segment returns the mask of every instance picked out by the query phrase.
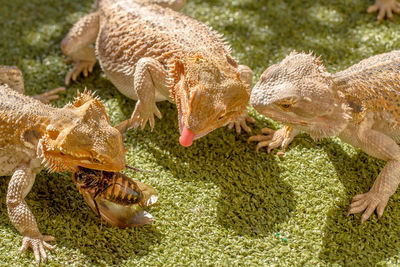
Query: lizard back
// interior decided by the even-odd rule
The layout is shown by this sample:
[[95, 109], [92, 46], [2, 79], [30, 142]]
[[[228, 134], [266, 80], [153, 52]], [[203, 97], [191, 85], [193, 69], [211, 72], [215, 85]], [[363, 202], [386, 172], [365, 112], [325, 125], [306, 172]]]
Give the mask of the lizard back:
[[22, 143], [21, 134], [30, 129], [34, 129], [42, 127], [41, 124], [49, 120], [50, 114], [49, 114], [53, 109], [51, 106], [44, 104], [33, 98], [19, 93], [12, 89], [7, 84], [0, 85], [0, 125], [3, 125], [0, 128], [0, 148], [12, 144]]
[[171, 58], [178, 58], [183, 55], [188, 56], [198, 53], [208, 58], [222, 56], [225, 61], [232, 65], [237, 66], [236, 62], [229, 54], [230, 48], [226, 45], [221, 36], [206, 25], [190, 17], [169, 8], [165, 8], [158, 5], [125, 0], [115, 1], [104, 0], [100, 2], [100, 30], [97, 41], [97, 54], [102, 64], [102, 67], [110, 71], [121, 72], [127, 75], [133, 74], [135, 65], [140, 58], [147, 57], [155, 58], [165, 66]]
[[370, 57], [354, 65], [343, 71], [336, 73], [334, 82], [339, 93], [343, 95], [345, 99], [349, 104], [353, 111], [353, 119], [357, 122], [361, 122], [367, 112], [376, 112], [383, 116], [389, 115], [394, 119], [396, 124], [400, 126], [400, 51], [392, 51], [392, 52]]

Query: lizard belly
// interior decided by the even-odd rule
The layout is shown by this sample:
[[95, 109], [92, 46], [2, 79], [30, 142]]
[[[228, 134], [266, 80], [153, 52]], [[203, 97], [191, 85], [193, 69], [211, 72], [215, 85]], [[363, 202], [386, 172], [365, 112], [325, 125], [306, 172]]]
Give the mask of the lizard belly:
[[[134, 78], [131, 76], [126, 75], [121, 73], [110, 71], [106, 70], [108, 69], [103, 68], [104, 71], [106, 75], [117, 88], [120, 92], [129, 98], [134, 100], [138, 100], [138, 97], [135, 90], [134, 89]], [[155, 98], [156, 102], [158, 102], [167, 100], [169, 99], [160, 93], [160, 92], [161, 91], [156, 88], [155, 93]]]
[[381, 115], [377, 117], [376, 121], [371, 128], [382, 133], [392, 138], [396, 143], [400, 143], [400, 126], [399, 124], [391, 114], [387, 113], [383, 114], [379, 114]]

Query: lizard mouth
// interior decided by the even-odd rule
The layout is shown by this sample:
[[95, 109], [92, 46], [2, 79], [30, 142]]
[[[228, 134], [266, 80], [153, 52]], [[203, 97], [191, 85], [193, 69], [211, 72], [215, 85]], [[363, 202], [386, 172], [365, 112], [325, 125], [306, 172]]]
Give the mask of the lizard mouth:
[[117, 157], [110, 160], [104, 159], [103, 158], [99, 159], [79, 154], [72, 155], [61, 151], [47, 149], [47, 148], [40, 139], [37, 153], [42, 160], [41, 164], [50, 172], [72, 171], [76, 171], [79, 167], [92, 168], [90, 169], [118, 172], [125, 168], [126, 163], [125, 161], [125, 157]]
[[[187, 131], [188, 131], [191, 133], [185, 125], [183, 118], [183, 116], [181, 104], [178, 104], [177, 107], [178, 111], [178, 115], [179, 131], [182, 138], [183, 134], [186, 135]], [[199, 134], [193, 133], [192, 134], [191, 138], [190, 136], [191, 141], [198, 139], [206, 135], [212, 131], [214, 129], [211, 129]]]
[[262, 108], [256, 107], [256, 110], [260, 113], [270, 118], [275, 121], [286, 124], [291, 126], [295, 126], [302, 127], [310, 126], [310, 123], [304, 120], [299, 119], [293, 116], [292, 116], [286, 112], [283, 114], [280, 112], [271, 107], [264, 107]]
[[262, 114], [269, 117], [273, 120], [281, 123], [295, 128], [302, 131], [309, 133], [313, 139], [320, 139], [325, 137], [334, 136], [338, 134], [343, 128], [346, 124], [341, 122], [336, 124], [332, 124], [331, 120], [326, 118], [322, 116], [318, 116], [310, 118], [299, 117], [288, 112], [283, 113], [273, 107], [265, 107], [256, 109], [257, 111]]

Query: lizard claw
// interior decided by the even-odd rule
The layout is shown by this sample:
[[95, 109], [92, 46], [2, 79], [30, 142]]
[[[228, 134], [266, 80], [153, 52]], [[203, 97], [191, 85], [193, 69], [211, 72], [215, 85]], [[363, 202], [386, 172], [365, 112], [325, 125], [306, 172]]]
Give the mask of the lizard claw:
[[41, 236], [36, 238], [25, 236], [23, 238], [22, 245], [20, 250], [20, 254], [24, 253], [25, 252], [27, 248], [31, 247], [33, 249], [35, 260], [38, 266], [39, 266], [41, 262], [46, 262], [47, 260], [47, 256], [45, 250], [45, 248], [51, 250], [55, 248], [47, 243], [48, 242], [55, 241], [55, 238], [52, 236]]
[[384, 18], [386, 16], [391, 20], [393, 20], [393, 12], [400, 14], [400, 3], [395, 0], [376, 0], [375, 3], [368, 8], [367, 11], [369, 13], [377, 12], [379, 10], [377, 19], [380, 23]]
[[235, 127], [236, 133], [238, 134], [242, 133], [241, 132], [242, 127], [244, 131], [248, 133], [252, 132], [251, 131], [251, 129], [247, 124], [247, 122], [251, 123], [255, 123], [255, 119], [248, 115], [248, 114], [247, 110], [246, 112], [239, 116], [237, 120], [233, 122], [230, 122], [228, 126], [228, 130], [230, 130], [234, 127]]
[[347, 216], [364, 211], [364, 212], [361, 218], [361, 223], [363, 223], [370, 217], [372, 213], [376, 210], [378, 218], [379, 220], [382, 216], [385, 208], [388, 202], [389, 198], [379, 194], [370, 191], [370, 192], [363, 194], [356, 195], [353, 199], [348, 211]]
[[83, 73], [84, 77], [87, 77], [89, 73], [91, 73], [96, 62], [88, 61], [78, 61], [72, 69], [72, 70], [69, 71], [65, 78], [65, 84], [68, 85], [70, 84], [71, 80], [76, 81], [78, 76], [82, 73]]
[[278, 156], [283, 156], [285, 149], [292, 139], [290, 136], [290, 127], [284, 127], [278, 130], [274, 130], [269, 128], [264, 128], [260, 131], [265, 135], [260, 135], [252, 136], [248, 139], [248, 143], [254, 141], [258, 142], [256, 148], [257, 153], [261, 147], [267, 147], [267, 153], [270, 153], [272, 149], [279, 148], [277, 147], [282, 147], [282, 151], [278, 152]]
[[58, 93], [65, 92], [65, 88], [64, 87], [60, 87], [55, 89], [54, 89], [44, 93], [37, 95], [36, 95], [32, 97], [44, 103], [48, 103], [52, 100], [58, 99], [59, 97]]
[[124, 121], [115, 126], [122, 134], [124, 133], [131, 128], [137, 128], [140, 126], [143, 131], [145, 127], [148, 120], [152, 131], [154, 128], [155, 122], [154, 115], [156, 115], [160, 120], [162, 117], [161, 113], [158, 109], [155, 103], [153, 103], [153, 106], [142, 104], [143, 103], [139, 100], [136, 105], [135, 109], [130, 119]]

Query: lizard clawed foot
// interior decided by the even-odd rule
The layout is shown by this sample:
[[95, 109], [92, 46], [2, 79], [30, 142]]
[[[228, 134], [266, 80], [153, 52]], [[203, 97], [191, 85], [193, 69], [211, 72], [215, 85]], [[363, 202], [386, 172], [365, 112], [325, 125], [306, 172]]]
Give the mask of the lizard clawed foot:
[[375, 12], [379, 10], [377, 19], [379, 23], [380, 22], [384, 19], [385, 15], [386, 16], [391, 20], [393, 20], [393, 12], [400, 14], [400, 3], [395, 0], [376, 0], [374, 5], [371, 5], [367, 10], [368, 13], [371, 13]]
[[78, 76], [82, 73], [83, 73], [84, 77], [87, 77], [89, 73], [91, 73], [96, 62], [88, 61], [78, 61], [72, 69], [72, 70], [69, 71], [65, 78], [65, 84], [68, 85], [70, 84], [71, 80], [76, 81]]
[[278, 148], [278, 147], [282, 146], [282, 151], [278, 154], [283, 155], [286, 147], [287, 146], [283, 147], [282, 144], [283, 144], [285, 139], [286, 139], [286, 133], [284, 129], [285, 128], [278, 129], [280, 130], [275, 130], [268, 128], [264, 128], [260, 131], [265, 135], [260, 135], [252, 136], [248, 139], [248, 143], [252, 142], [253, 141], [259, 142], [256, 147], [256, 151], [258, 152], [260, 148], [265, 147], [267, 147], [267, 152], [270, 153], [272, 149]]
[[55, 89], [54, 89], [44, 93], [37, 95], [36, 95], [32, 97], [44, 103], [48, 103], [52, 100], [58, 99], [59, 97], [58, 93], [65, 92], [66, 89], [64, 87], [60, 87]]
[[389, 198], [379, 194], [370, 191], [364, 194], [356, 195], [353, 199], [348, 211], [347, 216], [364, 211], [364, 212], [361, 218], [361, 223], [365, 222], [370, 216], [376, 210], [378, 218], [379, 220], [382, 216], [385, 208], [388, 202]]
[[25, 236], [23, 238], [22, 245], [20, 250], [20, 254], [24, 253], [25, 252], [27, 248], [31, 247], [33, 250], [35, 259], [38, 266], [39, 266], [41, 262], [46, 262], [47, 260], [47, 256], [44, 248], [51, 250], [55, 248], [47, 243], [48, 242], [55, 241], [55, 238], [52, 236], [47, 236], [49, 235], [45, 236], [41, 236], [36, 238]]
[[239, 116], [237, 120], [233, 122], [230, 122], [228, 126], [228, 130], [230, 130], [234, 127], [235, 127], [236, 133], [238, 134], [242, 133], [241, 132], [242, 127], [244, 131], [248, 133], [252, 132], [251, 131], [251, 129], [247, 124], [247, 122], [251, 123], [255, 123], [255, 119], [248, 115], [248, 114], [247, 110], [246, 112]]
[[145, 127], [148, 120], [152, 131], [154, 128], [155, 122], [154, 115], [156, 115], [161, 120], [162, 116], [155, 103], [152, 104], [154, 105], [145, 104], [141, 104], [143, 103], [139, 100], [136, 105], [135, 109], [130, 119], [124, 121], [115, 126], [121, 133], [122, 134], [124, 133], [131, 128], [137, 128], [140, 126], [143, 131]]

